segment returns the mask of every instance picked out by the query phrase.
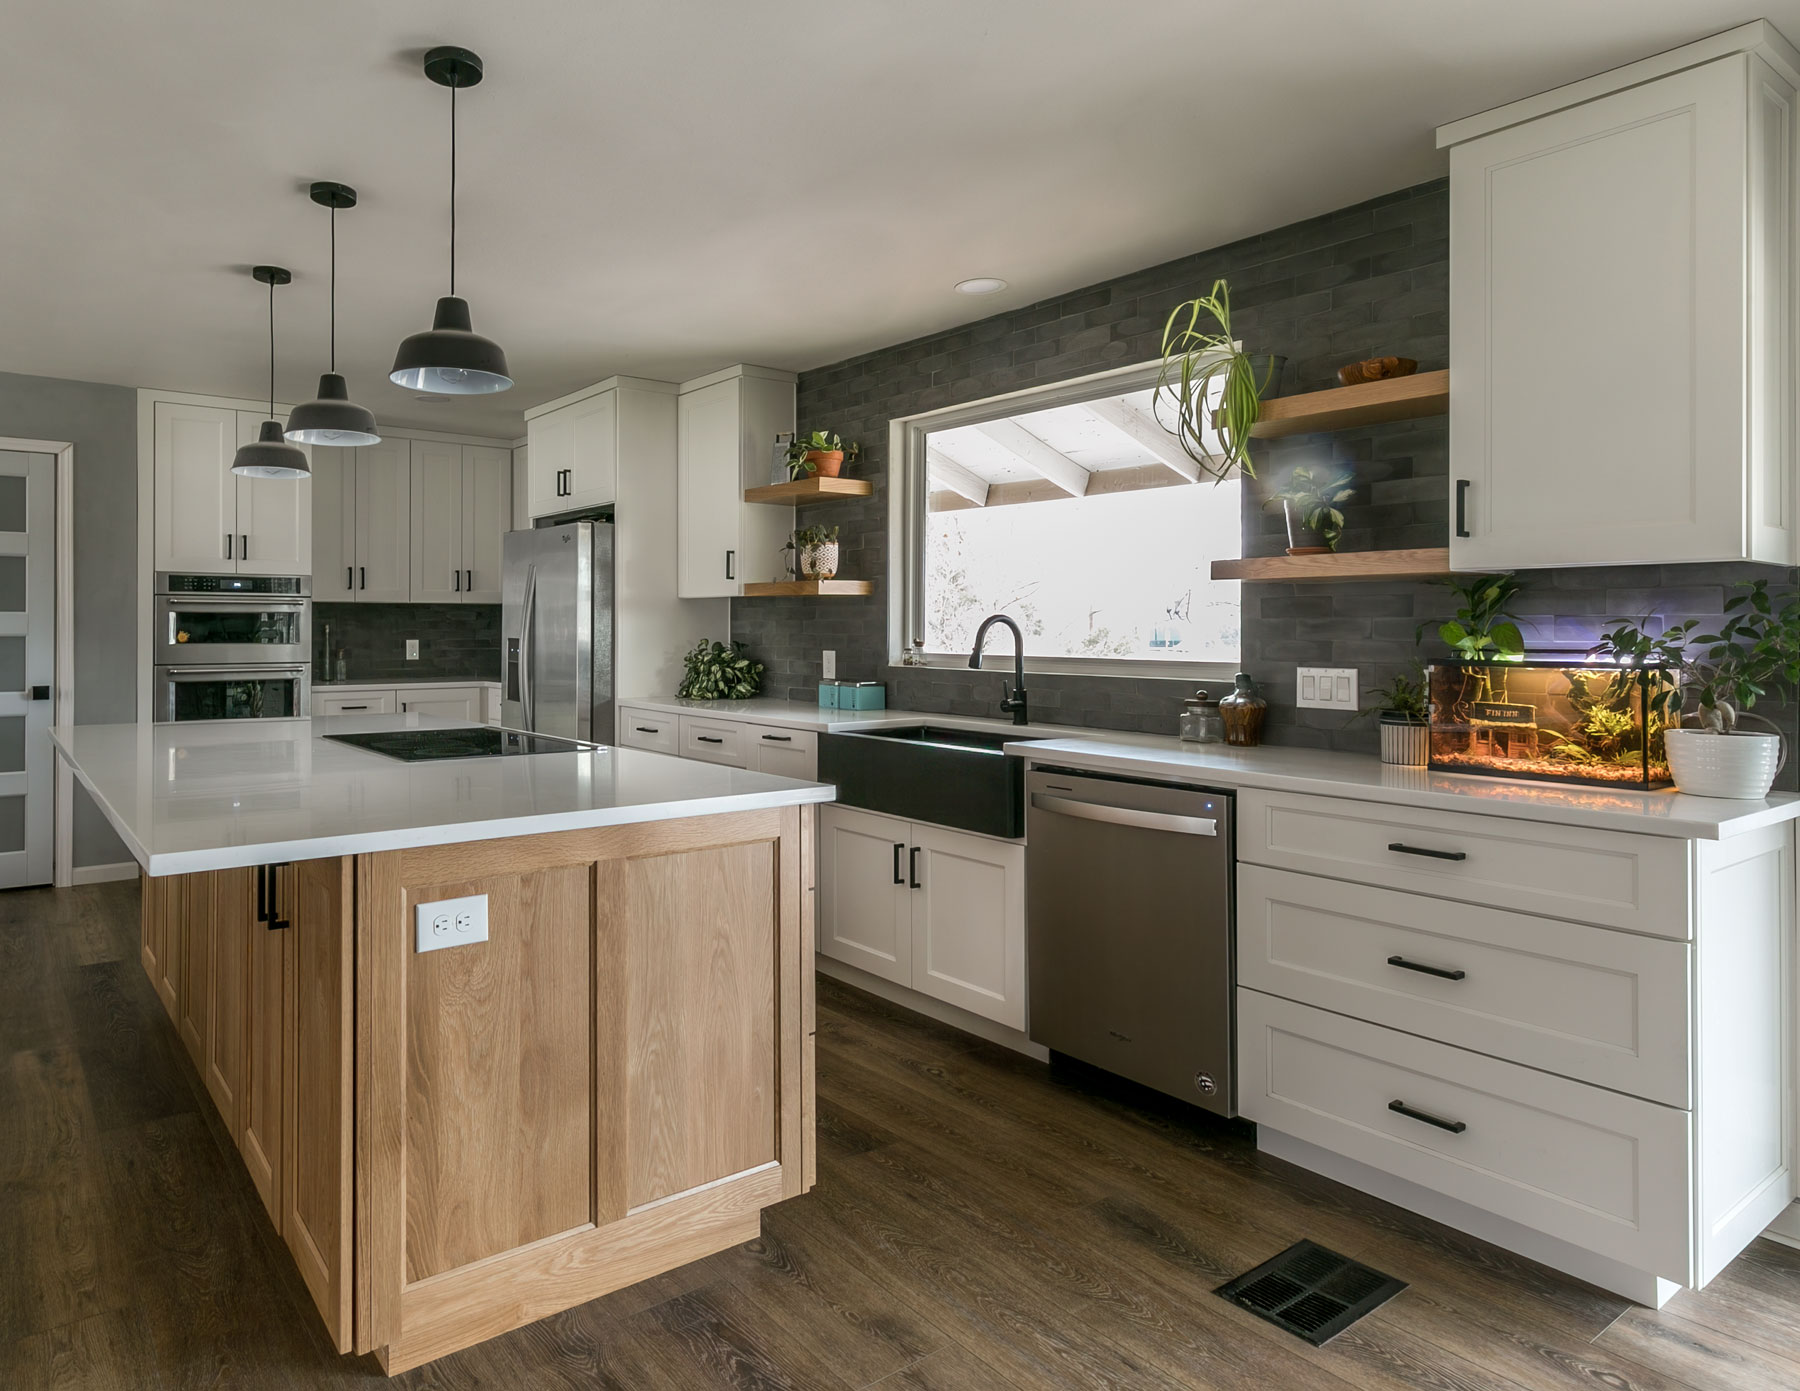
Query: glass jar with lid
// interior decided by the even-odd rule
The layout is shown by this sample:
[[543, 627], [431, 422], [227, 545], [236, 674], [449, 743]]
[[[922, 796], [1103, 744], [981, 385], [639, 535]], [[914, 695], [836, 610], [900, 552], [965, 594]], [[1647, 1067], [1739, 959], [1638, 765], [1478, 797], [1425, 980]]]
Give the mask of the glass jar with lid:
[[1225, 729], [1219, 704], [1204, 688], [1200, 688], [1184, 705], [1179, 720], [1179, 735], [1182, 740], [1205, 744], [1221, 743], [1225, 741]]
[[1219, 705], [1225, 733], [1225, 742], [1233, 746], [1252, 747], [1260, 745], [1262, 728], [1267, 708], [1267, 701], [1257, 693], [1255, 683], [1247, 673], [1239, 672], [1234, 679], [1234, 690], [1220, 700]]

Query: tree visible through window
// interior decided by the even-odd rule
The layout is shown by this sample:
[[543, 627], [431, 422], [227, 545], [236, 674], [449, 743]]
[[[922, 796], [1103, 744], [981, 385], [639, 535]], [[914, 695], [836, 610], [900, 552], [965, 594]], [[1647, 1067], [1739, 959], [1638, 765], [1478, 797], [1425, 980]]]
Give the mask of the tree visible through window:
[[1241, 555], [1240, 485], [1200, 480], [1172, 436], [1155, 423], [1147, 389], [928, 434], [924, 595], [926, 648], [935, 653], [967, 653], [981, 618], [1002, 611], [1021, 624], [1028, 656], [1182, 663], [1237, 663], [1240, 637], [1239, 583], [1210, 579], [1211, 560]]

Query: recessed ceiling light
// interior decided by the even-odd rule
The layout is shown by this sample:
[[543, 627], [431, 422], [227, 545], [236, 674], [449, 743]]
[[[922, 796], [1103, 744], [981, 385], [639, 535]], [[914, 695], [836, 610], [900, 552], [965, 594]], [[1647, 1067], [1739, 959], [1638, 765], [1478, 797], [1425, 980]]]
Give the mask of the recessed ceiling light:
[[1006, 288], [1008, 284], [1005, 280], [993, 277], [976, 277], [957, 282], [954, 287], [956, 292], [969, 295], [985, 295], [995, 293]]

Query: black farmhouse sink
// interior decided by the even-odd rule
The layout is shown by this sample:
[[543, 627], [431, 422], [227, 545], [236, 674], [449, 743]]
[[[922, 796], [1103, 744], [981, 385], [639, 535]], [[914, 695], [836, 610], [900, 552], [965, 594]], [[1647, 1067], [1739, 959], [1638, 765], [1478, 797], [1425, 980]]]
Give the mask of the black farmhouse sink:
[[1024, 834], [1024, 780], [1022, 760], [1003, 755], [1003, 744], [1032, 739], [1009, 731], [975, 730], [930, 724], [823, 734], [819, 739], [818, 779], [836, 784], [839, 803], [890, 815], [1014, 839]]

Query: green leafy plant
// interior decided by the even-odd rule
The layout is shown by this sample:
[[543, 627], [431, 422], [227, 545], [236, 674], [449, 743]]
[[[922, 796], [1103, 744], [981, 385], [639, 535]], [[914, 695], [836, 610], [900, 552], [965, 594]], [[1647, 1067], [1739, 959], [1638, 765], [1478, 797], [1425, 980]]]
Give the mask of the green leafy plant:
[[725, 643], [702, 639], [684, 657], [685, 674], [677, 692], [678, 698], [705, 699], [748, 699], [758, 693], [765, 666], [743, 655], [744, 644], [737, 642]]
[[[1272, 359], [1259, 383], [1253, 364], [1232, 334], [1228, 282], [1219, 278], [1208, 295], [1179, 304], [1166, 320], [1154, 406], [1160, 423], [1178, 438], [1183, 451], [1218, 482], [1237, 470], [1254, 479], [1256, 471], [1247, 448], [1263, 395], [1276, 367]], [[1164, 417], [1165, 408], [1174, 411], [1174, 423]], [[1208, 442], [1216, 437], [1217, 449]]]
[[796, 529], [793, 534], [793, 543], [797, 549], [802, 550], [837, 542], [839, 538], [839, 526], [809, 526]]
[[[1452, 582], [1450, 586], [1459, 603], [1454, 617], [1440, 624], [1437, 630], [1439, 638], [1460, 657], [1469, 660], [1517, 661], [1524, 656], [1523, 638], [1509, 605], [1524, 587], [1508, 575], [1480, 576], [1460, 584]], [[1421, 625], [1415, 637], [1422, 636], [1425, 626]]]
[[1307, 465], [1296, 465], [1290, 472], [1284, 485], [1270, 493], [1264, 507], [1285, 504], [1307, 529], [1317, 532], [1328, 548], [1335, 551], [1342, 532], [1345, 518], [1338, 506], [1354, 496], [1353, 475], [1348, 469], [1338, 467], [1318, 468]]
[[845, 464], [855, 462], [860, 456], [860, 444], [854, 442], [846, 446], [834, 432], [814, 431], [804, 439], [797, 437], [787, 448], [787, 467], [790, 478], [796, 480], [817, 472], [817, 463], [807, 456], [814, 453], [843, 452]]
[[1649, 707], [1672, 729], [1678, 727], [1689, 694], [1695, 699], [1702, 729], [1728, 733], [1736, 728], [1741, 712], [1751, 709], [1765, 695], [1791, 701], [1800, 685], [1800, 594], [1779, 605], [1769, 593], [1767, 580], [1756, 580], [1725, 601], [1723, 619], [1716, 632], [1698, 633], [1699, 620], [1688, 619], [1652, 634], [1646, 630], [1650, 619], [1616, 621], [1590, 651], [1628, 667], [1665, 666], [1673, 673], [1672, 681], [1649, 693]]
[[1386, 686], [1372, 688], [1370, 694], [1376, 698], [1374, 703], [1359, 710], [1359, 716], [1390, 713], [1403, 715], [1412, 723], [1426, 723], [1430, 712], [1430, 698], [1426, 676], [1421, 666], [1415, 661], [1410, 673], [1397, 673]]

